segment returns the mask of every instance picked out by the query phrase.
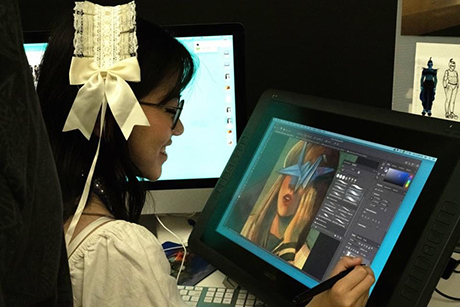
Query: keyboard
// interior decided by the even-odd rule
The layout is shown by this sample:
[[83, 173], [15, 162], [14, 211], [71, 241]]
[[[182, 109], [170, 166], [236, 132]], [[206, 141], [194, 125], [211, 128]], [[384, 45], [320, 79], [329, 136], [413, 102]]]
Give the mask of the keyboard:
[[242, 289], [232, 289], [221, 287], [211, 287], [189, 286], [177, 285], [178, 288], [183, 300], [190, 306], [197, 307], [249, 307], [247, 306], [256, 307], [262, 307], [266, 306], [264, 303], [246, 290]]

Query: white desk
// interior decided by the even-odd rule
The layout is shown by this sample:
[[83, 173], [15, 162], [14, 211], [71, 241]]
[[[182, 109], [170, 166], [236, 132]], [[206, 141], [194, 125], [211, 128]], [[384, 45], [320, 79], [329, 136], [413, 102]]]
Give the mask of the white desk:
[[[169, 228], [185, 243], [186, 243], [192, 230], [192, 226], [188, 224], [186, 218], [180, 217], [162, 216], [164, 217], [160, 217], [161, 221]], [[437, 287], [441, 291], [449, 295], [456, 297], [460, 297], [460, 274], [453, 274], [449, 280], [445, 280], [441, 279]], [[460, 307], [460, 302], [446, 299], [436, 293], [434, 293], [428, 307]], [[224, 281], [225, 275], [219, 271], [217, 271], [202, 281], [197, 285], [203, 286], [214, 287], [223, 286], [222, 282]], [[159, 225], [157, 232], [158, 238], [160, 242], [169, 241], [177, 242], [177, 238], [170, 234]], [[456, 259], [460, 259], [460, 254], [455, 254]]]
[[[186, 218], [180, 217], [164, 216], [160, 216], [161, 221], [171, 230], [177, 235], [185, 245], [192, 230], [192, 226], [188, 224]], [[198, 286], [215, 287], [223, 287], [223, 280], [225, 279], [226, 275], [221, 272], [217, 270], [206, 278], [199, 283], [198, 282]], [[157, 230], [157, 236], [160, 242], [170, 241], [179, 243], [177, 242], [177, 238], [158, 225]]]
[[[447, 280], [441, 279], [437, 285], [438, 290], [448, 295], [456, 297], [460, 297], [460, 274], [453, 273], [451, 277]], [[460, 301], [453, 301], [443, 297], [435, 292], [433, 295], [428, 307], [460, 307]], [[460, 259], [460, 254], [454, 254], [454, 258], [458, 260]]]

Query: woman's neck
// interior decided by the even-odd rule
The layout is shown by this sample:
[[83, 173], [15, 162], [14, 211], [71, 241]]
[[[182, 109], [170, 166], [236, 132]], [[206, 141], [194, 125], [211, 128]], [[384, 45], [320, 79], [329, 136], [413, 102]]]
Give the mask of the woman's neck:
[[99, 213], [109, 215], [111, 215], [110, 211], [107, 208], [101, 199], [99, 198], [97, 194], [93, 193], [91, 194], [91, 198], [90, 200], [86, 206], [83, 212], [86, 213]]
[[[84, 209], [76, 228], [74, 236], [92, 222], [102, 216], [105, 216], [114, 218], [110, 211], [106, 207], [104, 204], [96, 194], [92, 193], [89, 201]], [[64, 232], [66, 232], [72, 220], [73, 214], [64, 224]]]

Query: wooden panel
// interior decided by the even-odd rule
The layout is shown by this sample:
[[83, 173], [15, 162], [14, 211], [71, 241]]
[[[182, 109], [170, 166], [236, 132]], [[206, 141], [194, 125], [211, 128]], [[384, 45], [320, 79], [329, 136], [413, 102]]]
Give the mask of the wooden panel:
[[[424, 10], [409, 14], [406, 13], [410, 10], [403, 11], [401, 31], [403, 35], [420, 35], [460, 25], [460, 0], [456, 0], [454, 1], [445, 1], [442, 3], [436, 3], [432, 5], [430, 9]], [[445, 5], [445, 2], [457, 2], [458, 4]], [[431, 2], [434, 0], [423, 0], [422, 3]], [[439, 7], [441, 8], [434, 8]]]

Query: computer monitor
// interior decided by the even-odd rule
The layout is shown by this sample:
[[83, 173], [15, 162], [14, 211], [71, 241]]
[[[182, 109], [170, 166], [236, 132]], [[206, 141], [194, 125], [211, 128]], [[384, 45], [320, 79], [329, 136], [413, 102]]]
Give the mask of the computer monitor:
[[[147, 197], [143, 213], [188, 213], [201, 211], [210, 193], [226, 164], [246, 123], [244, 41], [244, 30], [241, 24], [230, 23], [221, 24], [166, 26], [165, 29], [187, 48], [194, 58], [198, 68], [194, 79], [182, 94], [186, 103], [181, 116], [185, 131], [181, 136], [173, 139], [174, 145], [168, 148], [168, 160], [163, 166], [162, 175], [157, 182], [143, 181], [153, 197]], [[35, 80], [40, 72], [35, 73], [33, 66], [39, 71], [39, 65], [48, 37], [47, 32], [27, 32], [25, 36], [25, 49]]]
[[[197, 60], [198, 68], [194, 81], [183, 93], [186, 103], [181, 119], [185, 127], [185, 134], [173, 139], [174, 145], [168, 148], [168, 160], [163, 166], [163, 171], [159, 181], [146, 183], [152, 191], [153, 198], [147, 198], [146, 213], [152, 208], [154, 213], [182, 213], [201, 212], [209, 196], [237, 143], [238, 137], [242, 132], [247, 121], [246, 114], [245, 62], [244, 49], [244, 29], [242, 24], [221, 24], [168, 26], [166, 29], [184, 45]], [[152, 199], [155, 205], [150, 206]]]
[[269, 90], [262, 96], [240, 140], [189, 239], [190, 248], [207, 259], [212, 264], [271, 306], [295, 306], [292, 300], [295, 296], [325, 280], [342, 255], [360, 256], [374, 271], [377, 283], [372, 287], [368, 306], [426, 306], [460, 235], [460, 192], [457, 185], [460, 180], [460, 124], [381, 109], [279, 91]]
[[24, 32], [24, 48], [29, 65], [30, 71], [32, 75], [35, 87], [37, 84], [38, 78], [39, 76], [42, 58], [44, 53], [46, 49], [49, 36], [48, 32], [42, 31], [38, 32]]

